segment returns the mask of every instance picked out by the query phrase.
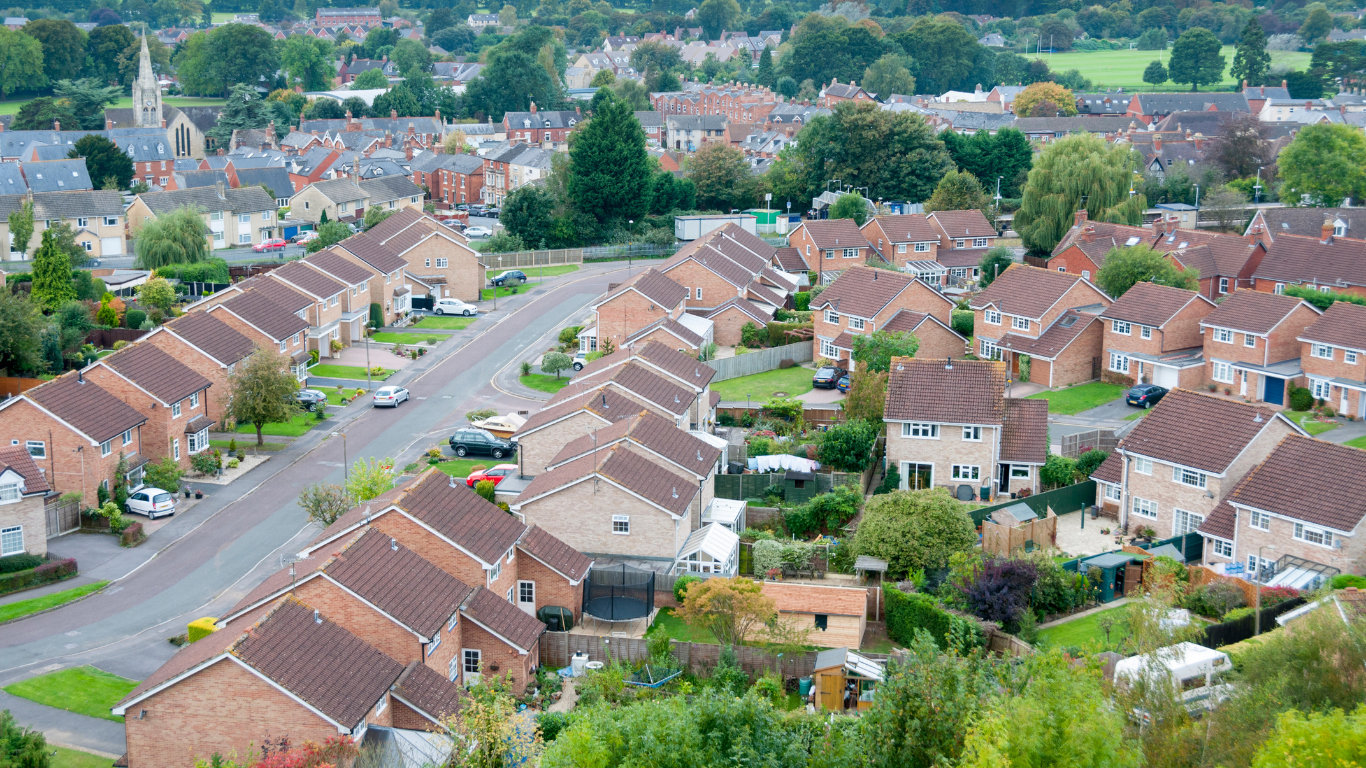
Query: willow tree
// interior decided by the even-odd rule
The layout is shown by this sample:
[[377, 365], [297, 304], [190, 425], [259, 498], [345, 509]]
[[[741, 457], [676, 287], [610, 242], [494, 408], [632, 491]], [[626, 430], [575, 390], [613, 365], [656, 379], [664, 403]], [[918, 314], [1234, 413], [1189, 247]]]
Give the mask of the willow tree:
[[1112, 148], [1100, 137], [1090, 134], [1077, 134], [1052, 143], [1042, 153], [1029, 172], [1023, 192], [1022, 204], [1014, 219], [1014, 229], [1019, 232], [1027, 249], [1034, 254], [1049, 254], [1072, 226], [1075, 212], [1085, 209], [1089, 219], [1140, 226], [1147, 199], [1133, 190], [1140, 157], [1128, 147], [1121, 144]]
[[209, 258], [208, 228], [202, 218], [200, 210], [190, 207], [182, 207], [143, 225], [138, 232], [135, 244], [136, 264], [140, 269], [155, 269], [174, 264], [196, 263]]

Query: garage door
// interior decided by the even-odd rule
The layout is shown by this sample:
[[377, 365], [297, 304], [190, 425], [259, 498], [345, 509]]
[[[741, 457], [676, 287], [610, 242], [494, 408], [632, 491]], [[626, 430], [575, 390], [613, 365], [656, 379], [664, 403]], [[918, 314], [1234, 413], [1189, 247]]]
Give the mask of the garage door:
[[1153, 383], [1168, 389], [1173, 389], [1177, 387], [1178, 383], [1178, 372], [1176, 369], [1164, 366], [1153, 366]]
[[107, 238], [101, 238], [101, 256], [107, 257], [110, 256], [122, 255], [123, 238], [119, 237], [111, 237]]

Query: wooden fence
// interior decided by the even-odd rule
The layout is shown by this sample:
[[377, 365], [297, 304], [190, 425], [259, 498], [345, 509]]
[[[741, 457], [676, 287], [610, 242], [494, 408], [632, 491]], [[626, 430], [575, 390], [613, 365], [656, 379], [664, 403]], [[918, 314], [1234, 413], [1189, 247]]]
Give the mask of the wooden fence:
[[81, 527], [80, 505], [78, 500], [72, 499], [64, 501], [58, 496], [54, 501], [45, 505], [46, 527], [46, 537], [50, 539], [77, 530]]
[[813, 344], [810, 340], [797, 343], [757, 350], [741, 355], [708, 361], [707, 364], [718, 371], [712, 379], [713, 383], [777, 369], [783, 360], [792, 360], [797, 363], [813, 360]]
[[[803, 409], [803, 418], [808, 426], [829, 426], [843, 422], [845, 412], [837, 406], [814, 407], [808, 406]], [[752, 413], [757, 417], [763, 415], [762, 402], [755, 402], [749, 407], [737, 405], [728, 407], [723, 405], [717, 407], [718, 420], [723, 413], [733, 420], [737, 424], [742, 423], [746, 413]]]
[[1019, 657], [1034, 654], [1034, 647], [1016, 636], [997, 631], [992, 631], [987, 634], [987, 648], [990, 652], [1004, 656], [1013, 657]]
[[1117, 449], [1119, 438], [1114, 431], [1106, 429], [1098, 429], [1078, 433], [1063, 435], [1060, 450], [1063, 457], [1074, 458], [1090, 450], [1098, 449], [1108, 452], [1113, 452]]
[[[569, 666], [572, 656], [578, 653], [588, 654], [590, 661], [610, 662], [616, 660], [629, 664], [641, 663], [649, 660], [648, 642], [643, 639], [611, 637], [559, 632], [545, 632], [539, 640], [539, 657], [542, 664], [557, 668]], [[719, 645], [673, 641], [672, 655], [684, 668], [694, 674], [707, 675], [717, 666], [723, 647]], [[764, 649], [740, 646], [734, 649], [737, 662], [752, 677], [779, 669], [774, 656]], [[806, 677], [814, 671], [817, 652], [808, 651], [784, 656], [781, 661], [781, 672], [784, 677]], [[860, 653], [866, 657], [882, 661], [887, 660], [886, 654]]]
[[771, 486], [775, 485], [784, 489], [784, 500], [796, 504], [801, 503], [819, 494], [828, 492], [838, 485], [860, 486], [863, 482], [863, 476], [857, 473], [827, 472], [814, 473], [813, 480], [805, 482], [803, 488], [794, 488], [795, 481], [785, 481], [783, 472], [764, 474], [717, 475], [713, 478], [716, 498], [739, 500], [764, 497], [764, 492]]
[[139, 339], [150, 331], [124, 328], [98, 328], [89, 331], [86, 337], [86, 343], [92, 344], [98, 349], [107, 349], [112, 347], [116, 341], [126, 341], [130, 343]]
[[988, 519], [982, 522], [982, 546], [985, 553], [995, 555], [1008, 556], [1017, 551], [1029, 551], [1040, 548], [1052, 548], [1056, 546], [1057, 517], [1050, 512], [1046, 517], [1029, 521], [1021, 525], [1014, 527], [998, 524]]
[[35, 378], [7, 377], [0, 377], [0, 394], [7, 398], [17, 396], [22, 393], [32, 389], [43, 383], [46, 380]]
[[285, 262], [265, 262], [261, 263], [244, 265], [228, 265], [230, 279], [234, 282], [254, 276], [261, 275], [280, 267]]
[[584, 259], [583, 249], [557, 249], [555, 250], [541, 250], [479, 255], [479, 261], [491, 270], [572, 264], [582, 264]]

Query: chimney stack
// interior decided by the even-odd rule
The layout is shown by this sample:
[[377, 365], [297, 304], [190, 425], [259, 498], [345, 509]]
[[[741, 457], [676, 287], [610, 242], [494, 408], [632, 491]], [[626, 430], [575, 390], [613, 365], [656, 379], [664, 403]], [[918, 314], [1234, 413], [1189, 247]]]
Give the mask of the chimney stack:
[[1094, 225], [1088, 224], [1082, 227], [1082, 234], [1081, 238], [1083, 242], [1090, 243], [1094, 242], [1096, 231]]
[[1205, 138], [1202, 133], [1194, 133], [1193, 139], [1195, 148], [1197, 152], [1204, 151], [1205, 143]]
[[60, 132], [61, 130], [60, 120], [54, 120], [54, 132]]
[[1264, 225], [1260, 222], [1256, 222], [1250, 229], [1248, 235], [1248, 242], [1250, 246], [1264, 245]]
[[1088, 211], [1083, 208], [1078, 210], [1074, 214], [1074, 226], [1081, 226], [1088, 218]]
[[1326, 218], [1322, 224], [1321, 229], [1322, 236], [1321, 241], [1324, 244], [1330, 244], [1333, 242], [1334, 224], [1332, 218]]
[[1155, 153], [1160, 153], [1162, 149], [1162, 138], [1160, 132], [1154, 134], [1153, 141], [1153, 148]]
[[534, 101], [531, 101], [529, 108], [530, 113], [535, 114], [537, 113], [537, 107]]

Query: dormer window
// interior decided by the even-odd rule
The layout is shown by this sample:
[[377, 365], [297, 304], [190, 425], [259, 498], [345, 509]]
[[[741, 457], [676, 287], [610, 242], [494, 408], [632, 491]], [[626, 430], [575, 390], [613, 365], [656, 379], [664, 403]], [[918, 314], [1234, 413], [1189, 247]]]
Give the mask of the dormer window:
[[1340, 220], [1334, 221], [1334, 236], [1339, 237], [1344, 237], [1347, 233], [1347, 228], [1345, 223]]

